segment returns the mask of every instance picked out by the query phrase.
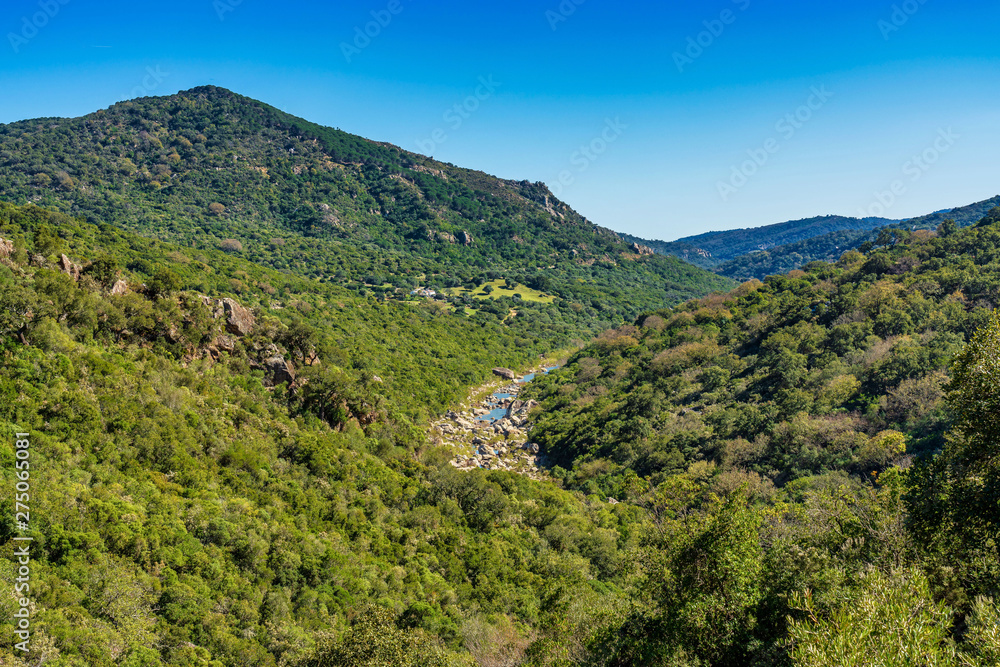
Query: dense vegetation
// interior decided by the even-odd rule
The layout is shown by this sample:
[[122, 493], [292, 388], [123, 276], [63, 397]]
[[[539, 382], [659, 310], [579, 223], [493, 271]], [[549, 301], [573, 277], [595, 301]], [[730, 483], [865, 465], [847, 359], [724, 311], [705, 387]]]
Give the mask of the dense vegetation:
[[994, 664], [998, 644], [997, 607], [980, 596], [999, 597], [998, 432], [995, 422], [1000, 391], [1000, 315], [989, 316], [1000, 303], [1000, 211], [995, 209], [976, 229], [958, 232], [945, 223], [940, 234], [894, 230], [866, 255], [851, 251], [834, 264], [821, 263], [643, 317], [636, 324], [607, 332], [572, 358], [568, 367], [536, 382], [527, 392], [542, 400], [533, 437], [560, 466], [556, 471], [570, 489], [648, 506], [657, 522], [644, 588], [649, 600], [618, 633], [617, 664], [808, 665], [851, 664]]
[[[638, 257], [616, 234], [589, 223], [538, 183], [506, 181], [302, 120], [267, 105], [215, 87], [202, 87], [168, 97], [132, 100], [78, 119], [37, 119], [0, 126], [0, 197], [19, 204], [33, 203], [202, 251], [218, 248], [262, 265], [343, 286], [361, 294], [396, 297], [419, 285], [441, 290], [507, 278], [560, 298], [550, 306], [530, 306], [547, 317], [570, 322], [574, 331], [542, 321], [534, 330], [566, 341], [581, 331], [592, 333], [630, 320], [639, 312], [732, 285], [727, 280], [667, 257]], [[473, 299], [455, 299], [454, 306], [479, 308]], [[496, 313], [507, 313], [515, 304], [495, 304]]]
[[[427, 447], [419, 415], [445, 405], [501, 361], [527, 360], [524, 343], [497, 324], [475, 323], [434, 308], [359, 299], [334, 286], [319, 286], [224, 255], [212, 256], [31, 208], [1, 207], [0, 236], [15, 243], [0, 267], [2, 478], [6, 489], [14, 485], [14, 432], [31, 432], [34, 639], [32, 661], [22, 663], [5, 640], [0, 656], [6, 664], [87, 665], [252, 665], [467, 664], [473, 656], [483, 665], [529, 648], [545, 656], [567, 643], [567, 606], [613, 610], [620, 599], [622, 554], [636, 541], [644, 521], [637, 507], [604, 503], [508, 473], [460, 474], [446, 463], [452, 454]], [[236, 335], [200, 296], [225, 296], [234, 279], [245, 283], [239, 299], [257, 313], [254, 330]], [[3, 559], [0, 634], [12, 636], [14, 563]], [[277, 354], [295, 362], [299, 378], [276, 385], [263, 360]], [[13, 544], [13, 503], [0, 507], [0, 543]], [[299, 307], [269, 310], [270, 289]], [[361, 662], [356, 652], [374, 649], [382, 662]], [[59, 259], [62, 252], [80, 260], [79, 272]], [[122, 278], [130, 285], [126, 293], [110, 293]]]
[[[979, 224], [929, 218], [936, 231], [885, 228], [838, 258], [703, 297], [727, 281], [675, 260], [633, 254], [616, 235], [588, 224], [537, 184], [502, 181], [309, 123], [225, 91], [207, 87], [168, 98], [127, 102], [82, 119], [45, 119], [0, 127], [0, 189], [13, 199], [57, 208], [0, 203], [0, 484], [15, 487], [15, 432], [31, 433], [32, 654], [26, 658], [0, 643], [3, 664], [52, 666], [525, 667], [924, 665], [987, 667], [1000, 663], [1000, 456], [1000, 209], [979, 210]], [[430, 444], [426, 426], [498, 366], [531, 366], [539, 353], [611, 325], [564, 366], [524, 390], [541, 401], [531, 435], [554, 465], [546, 482], [499, 471], [458, 472], [449, 464], [453, 451]], [[0, 636], [13, 636], [14, 507], [6, 490], [0, 509]], [[407, 297], [415, 285], [450, 289], [449, 301]]]

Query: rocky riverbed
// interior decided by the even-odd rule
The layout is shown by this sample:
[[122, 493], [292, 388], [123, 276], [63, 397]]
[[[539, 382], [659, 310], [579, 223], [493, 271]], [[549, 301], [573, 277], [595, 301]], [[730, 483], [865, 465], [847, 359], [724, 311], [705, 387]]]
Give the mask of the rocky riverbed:
[[529, 413], [537, 404], [535, 400], [522, 401], [518, 397], [523, 386], [532, 380], [535, 375], [548, 372], [549, 368], [538, 368], [521, 377], [507, 368], [494, 369], [494, 380], [472, 390], [470, 402], [457, 411], [451, 410], [441, 419], [432, 424], [432, 435], [437, 443], [452, 446], [456, 453], [450, 464], [461, 470], [484, 469], [514, 471], [534, 479], [542, 479], [545, 462], [539, 451], [538, 445], [530, 442], [529, 433], [530, 428]]

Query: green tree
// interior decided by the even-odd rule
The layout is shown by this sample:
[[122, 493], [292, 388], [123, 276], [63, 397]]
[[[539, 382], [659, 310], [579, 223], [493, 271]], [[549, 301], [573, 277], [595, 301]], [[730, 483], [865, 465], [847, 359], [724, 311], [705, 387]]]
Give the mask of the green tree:
[[179, 276], [174, 272], [167, 268], [159, 268], [154, 274], [148, 285], [150, 295], [155, 298], [161, 298], [166, 297], [179, 290], [182, 286], [182, 282]]
[[421, 632], [399, 629], [393, 614], [388, 610], [381, 607], [371, 607], [357, 619], [341, 641], [334, 644], [320, 647], [312, 658], [304, 662], [304, 667], [456, 667], [472, 665], [471, 658], [450, 654]]
[[955, 417], [955, 426], [946, 445], [940, 454], [915, 466], [910, 474], [912, 487], [908, 497], [912, 527], [919, 543], [952, 563], [956, 560], [963, 570], [973, 592], [995, 591], [995, 581], [1000, 572], [998, 536], [1000, 532], [1000, 429], [1000, 311], [996, 311], [958, 356], [954, 365], [948, 400]]
[[790, 619], [790, 639], [793, 644], [791, 654], [795, 667], [866, 667], [870, 665], [934, 665], [940, 667], [974, 664], [967, 662], [959, 663], [956, 648], [950, 637], [952, 610], [944, 603], [933, 600], [927, 578], [918, 572], [904, 572], [891, 576], [882, 575], [876, 571], [865, 578], [855, 596], [827, 614], [817, 609], [810, 593], [794, 594], [790, 603], [806, 617], [801, 619]]

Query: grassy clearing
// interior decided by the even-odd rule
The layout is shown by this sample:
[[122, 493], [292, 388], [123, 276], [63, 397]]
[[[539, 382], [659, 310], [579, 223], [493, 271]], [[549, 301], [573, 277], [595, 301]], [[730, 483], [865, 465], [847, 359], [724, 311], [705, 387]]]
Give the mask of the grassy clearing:
[[[506, 289], [506, 280], [493, 280], [485, 283], [470, 291], [464, 288], [450, 288], [444, 291], [451, 296], [469, 296], [479, 299], [489, 299], [503, 296], [512, 297], [519, 294], [522, 300], [541, 303], [552, 303], [556, 298], [520, 284], [513, 289]], [[489, 294], [486, 290], [487, 287], [493, 288]]]

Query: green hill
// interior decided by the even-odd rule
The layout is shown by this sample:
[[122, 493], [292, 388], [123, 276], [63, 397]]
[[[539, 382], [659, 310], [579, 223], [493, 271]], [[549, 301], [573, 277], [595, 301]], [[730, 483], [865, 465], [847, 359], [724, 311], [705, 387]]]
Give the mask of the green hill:
[[559, 298], [554, 307], [534, 309], [573, 323], [547, 335], [563, 338], [630, 320], [637, 312], [730, 286], [728, 281], [673, 259], [638, 256], [612, 232], [589, 223], [538, 183], [506, 181], [296, 118], [270, 106], [220, 88], [202, 87], [167, 97], [132, 100], [77, 119], [37, 119], [0, 126], [0, 199], [55, 208], [68, 214], [197, 249], [220, 248], [262, 265], [377, 295], [399, 296], [418, 286], [435, 289], [473, 287], [495, 279], [510, 279]]
[[[997, 431], [992, 416], [1000, 403], [1000, 315], [990, 314], [1000, 303], [1000, 209], [994, 209], [976, 228], [939, 235], [926, 231], [888, 233], [866, 254], [849, 250], [836, 263], [812, 262], [804, 270], [748, 282], [727, 295], [716, 295], [642, 316], [633, 324], [606, 332], [572, 358], [567, 366], [530, 386], [526, 394], [541, 401], [532, 437], [559, 467], [555, 470], [569, 488], [600, 497], [647, 504], [662, 523], [662, 536], [651, 540], [662, 551], [646, 581], [658, 606], [635, 616], [635, 633], [620, 645], [624, 653], [706, 660], [706, 664], [789, 664], [772, 651], [793, 637], [795, 665], [864, 664], [878, 651], [886, 651], [883, 664], [906, 664], [901, 650], [939, 656], [943, 664], [964, 664], [942, 636], [925, 640], [910, 636], [895, 648], [862, 639], [875, 628], [891, 625], [895, 638], [912, 629], [908, 605], [941, 604], [941, 617], [984, 614], [996, 620], [998, 611], [973, 612], [975, 595], [998, 597]], [[949, 582], [933, 579], [941, 571], [949, 571]]]
[[1000, 204], [1000, 196], [974, 204], [905, 220], [891, 220], [880, 218], [862, 219], [828, 216], [788, 222], [756, 228], [707, 233], [670, 242], [646, 240], [622, 234], [623, 239], [650, 247], [661, 254], [677, 257], [723, 276], [740, 281], [782, 274], [815, 261], [835, 262], [844, 252], [860, 248], [863, 244], [875, 241], [882, 229], [901, 228], [909, 230], [935, 230], [947, 220], [952, 220], [957, 228], [971, 226], [980, 220], [986, 213]]
[[706, 269], [715, 270], [721, 265], [749, 254], [774, 248], [778, 252], [780, 247], [826, 235], [847, 231], [869, 231], [893, 224], [898, 221], [880, 218], [859, 219], [830, 215], [758, 227], [705, 233], [679, 239], [673, 242], [651, 241], [624, 235], [625, 240], [650, 247], [662, 254], [676, 256]]
[[[437, 414], [498, 365], [533, 364], [531, 349], [502, 325], [456, 317], [432, 303], [388, 303], [247, 262], [217, 250], [191, 249], [29, 207], [0, 204], [0, 432], [0, 484], [11, 490], [18, 481], [15, 462], [26, 460], [28, 532], [16, 532], [13, 495], [0, 504], [0, 542], [13, 550], [15, 535], [31, 535], [32, 652], [28, 662], [4, 640], [0, 660], [10, 665], [357, 665], [351, 646], [380, 647], [383, 664], [464, 665], [522, 652], [534, 642], [539, 652], [596, 613], [611, 613], [622, 600], [620, 566], [645, 521], [637, 507], [610, 507], [509, 472], [458, 473], [447, 463], [453, 453], [429, 445], [424, 433], [427, 413]], [[13, 638], [20, 596], [11, 596], [19, 565], [8, 549], [0, 563], [0, 633]], [[29, 458], [15, 458], [16, 433], [30, 433]], [[234, 299], [233, 280], [245, 285]], [[567, 615], [567, 604], [587, 605]]]

